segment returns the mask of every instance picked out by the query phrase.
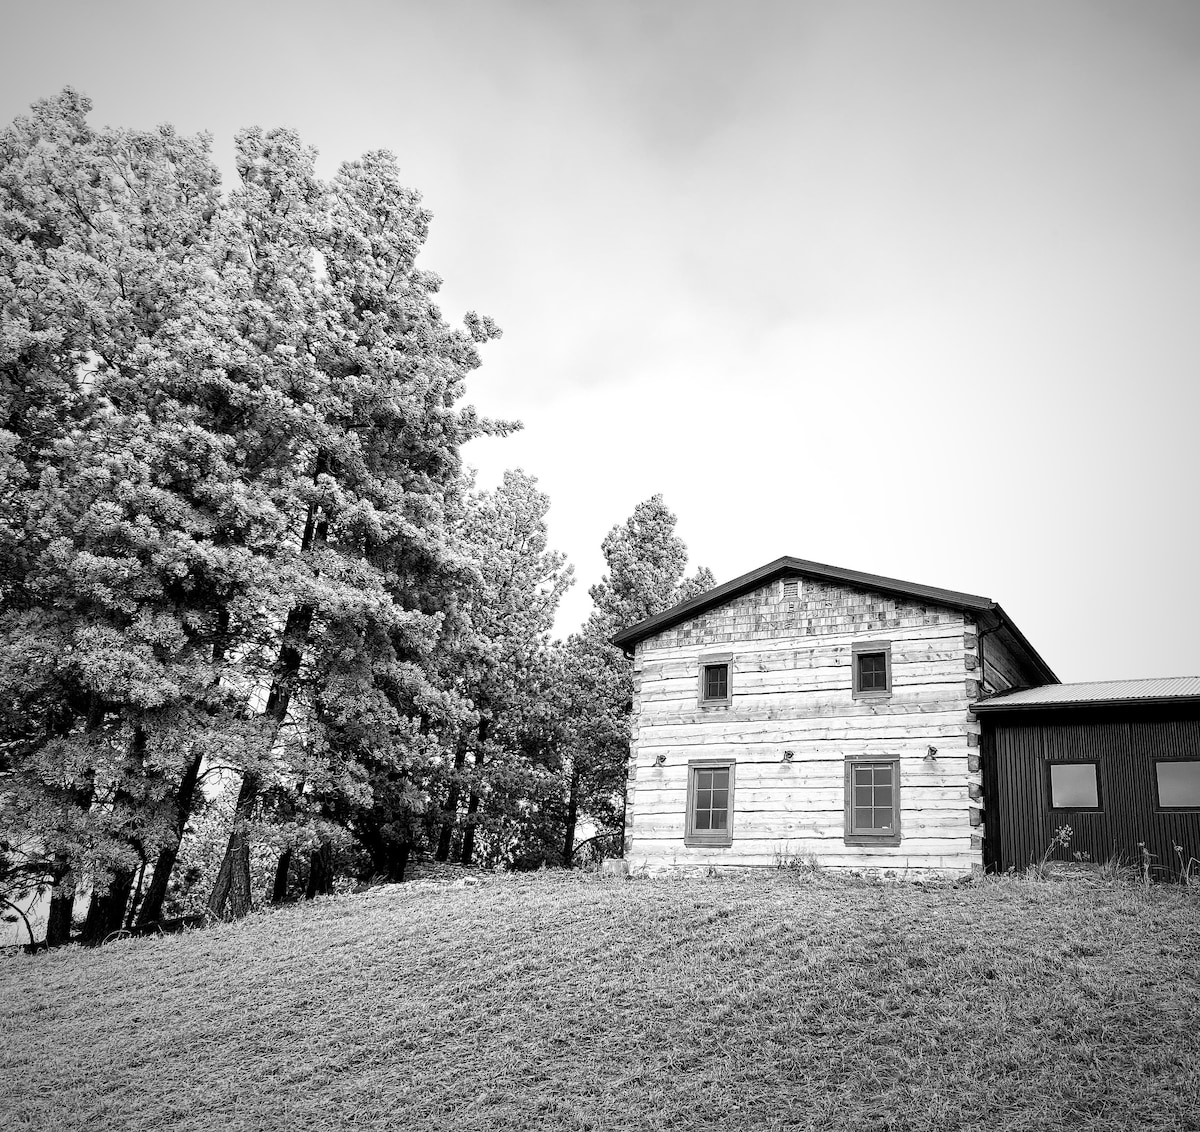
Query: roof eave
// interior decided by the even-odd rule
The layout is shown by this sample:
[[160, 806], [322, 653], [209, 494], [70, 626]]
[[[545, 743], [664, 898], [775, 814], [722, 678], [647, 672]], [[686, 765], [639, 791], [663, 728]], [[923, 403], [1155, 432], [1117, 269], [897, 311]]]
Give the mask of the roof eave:
[[1018, 703], [1006, 703], [1000, 698], [978, 701], [970, 705], [970, 710], [977, 714], [996, 714], [1005, 713], [1123, 707], [1125, 708], [1170, 706], [1184, 704], [1200, 704], [1200, 696], [1187, 695], [1183, 696], [1163, 696], [1136, 698], [1085, 699], [1050, 702]]
[[991, 611], [998, 619], [998, 623], [1002, 625], [1013, 638], [1035, 668], [1039, 670], [1044, 678], [1043, 683], [1058, 684], [1062, 682], [1032, 645], [999, 603], [991, 602]]

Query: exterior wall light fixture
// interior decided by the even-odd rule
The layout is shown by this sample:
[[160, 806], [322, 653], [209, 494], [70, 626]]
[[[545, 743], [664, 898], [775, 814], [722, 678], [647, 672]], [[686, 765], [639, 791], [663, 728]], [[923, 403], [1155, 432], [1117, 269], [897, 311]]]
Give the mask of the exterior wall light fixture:
[[783, 760], [789, 762], [793, 760], [795, 756], [795, 751], [790, 749], [786, 749], [783, 753]]
[[654, 762], [654, 766], [659, 767], [665, 765], [666, 759], [665, 754], [659, 753], [655, 758]]
[[928, 748], [927, 759], [932, 760], [936, 760], [938, 747], [929, 744]]

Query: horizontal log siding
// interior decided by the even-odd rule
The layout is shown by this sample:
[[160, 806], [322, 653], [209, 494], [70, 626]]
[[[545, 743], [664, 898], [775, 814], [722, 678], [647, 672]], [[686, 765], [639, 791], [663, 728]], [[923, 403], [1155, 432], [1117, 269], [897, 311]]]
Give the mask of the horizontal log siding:
[[[633, 866], [774, 866], [780, 859], [813, 856], [826, 868], [963, 873], [981, 860], [981, 835], [971, 827], [968, 785], [980, 778], [967, 768], [977, 751], [979, 726], [967, 710], [978, 690], [966, 656], [978, 657], [972, 629], [959, 612], [917, 605], [876, 593], [805, 581], [790, 611], [777, 582], [637, 644], [635, 659], [635, 695], [626, 855]], [[848, 754], [900, 758], [902, 842], [897, 846], [845, 846], [845, 759]], [[688, 760], [697, 758], [736, 759], [732, 846], [728, 848], [689, 848], [684, 845]], [[892, 696], [885, 700], [853, 700], [851, 693], [852, 644], [873, 639], [891, 641]], [[702, 656], [729, 651], [732, 699], [729, 708], [699, 708], [697, 686]], [[925, 757], [930, 744], [939, 748], [936, 762]]]

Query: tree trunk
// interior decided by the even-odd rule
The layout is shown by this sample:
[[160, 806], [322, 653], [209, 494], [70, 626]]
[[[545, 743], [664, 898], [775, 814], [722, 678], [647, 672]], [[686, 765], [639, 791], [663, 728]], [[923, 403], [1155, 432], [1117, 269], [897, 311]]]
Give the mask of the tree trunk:
[[399, 882], [403, 880], [410, 853], [410, 845], [408, 841], [398, 843], [390, 838], [386, 838], [376, 830], [368, 828], [362, 830], [358, 835], [360, 843], [365, 847], [371, 858], [376, 874], [381, 874], [390, 882]]
[[277, 905], [286, 902], [289, 888], [290, 868], [293, 854], [291, 847], [287, 846], [282, 851], [278, 860], [271, 895], [271, 903]]
[[[48, 914], [45, 947], [69, 944], [72, 930], [77, 879], [68, 856], [64, 853], [56, 855], [53, 872], [54, 882]], [[106, 712], [105, 702], [94, 693], [90, 695], [84, 726], [85, 733], [90, 734], [98, 730], [103, 723]], [[94, 795], [94, 784], [90, 779], [84, 787], [68, 789], [65, 794], [66, 804], [83, 812], [90, 808]], [[64, 736], [69, 733], [75, 717], [71, 715], [64, 722], [61, 732]]]
[[[101, 944], [108, 935], [123, 930], [135, 875], [135, 869], [118, 868], [114, 871], [112, 879], [106, 892], [98, 892], [94, 889], [82, 935], [83, 941], [92, 944]], [[140, 768], [144, 763], [147, 737], [144, 729], [135, 723], [130, 746], [130, 761]], [[130, 796], [118, 787], [114, 797], [114, 808], [119, 808]], [[144, 852], [131, 840], [128, 844], [137, 849], [144, 863]]]
[[102, 943], [112, 933], [121, 931], [124, 925], [126, 909], [134, 881], [134, 869], [119, 869], [114, 874], [108, 889], [103, 892], [93, 891], [92, 900], [80, 938], [82, 942], [94, 945]]
[[64, 853], [55, 857], [54, 875], [55, 881], [52, 891], [48, 913], [44, 946], [49, 947], [59, 946], [70, 942], [75, 895], [76, 881], [69, 869], [69, 863]]
[[129, 902], [123, 927], [132, 928], [142, 899], [146, 868], [147, 863], [143, 851], [141, 863], [135, 874], [136, 878], [132, 893], [132, 897]]
[[479, 778], [478, 772], [483, 769], [488, 728], [488, 721], [481, 718], [478, 730], [478, 741], [475, 754], [475, 765], [477, 776], [471, 790], [460, 858], [461, 864], [470, 865], [473, 856], [476, 825], [476, 815], [480, 805]]
[[[261, 785], [257, 773], [247, 768], [244, 773], [230, 836], [218, 879], [208, 903], [209, 910], [218, 917], [224, 917], [227, 901], [230, 914], [237, 919], [249, 913], [251, 885], [247, 824]], [[282, 635], [278, 662], [263, 715], [274, 719], [276, 736], [286, 718], [295, 678], [298, 674], [315, 614], [313, 605], [300, 605], [289, 610]], [[327, 535], [328, 520], [320, 518], [315, 504], [309, 504], [301, 539], [300, 553], [308, 553], [316, 542], [323, 542]], [[328, 456], [322, 451], [317, 454], [313, 478], [316, 483], [328, 469]]]
[[570, 783], [568, 805], [565, 828], [563, 856], [563, 865], [568, 869], [572, 867], [572, 861], [574, 850], [574, 842], [578, 813], [579, 781], [578, 772], [573, 762]]
[[218, 877], [208, 903], [208, 910], [217, 918], [224, 918], [227, 909], [232, 918], [242, 918], [251, 909], [251, 879], [250, 875], [248, 826], [259, 789], [258, 776], [250, 770], [243, 775], [234, 812], [233, 825]]
[[447, 818], [442, 825], [435, 859], [443, 862], [449, 860], [454, 829], [457, 822], [457, 814], [461, 793], [460, 777], [467, 758], [467, 742], [465, 728], [456, 746], [454, 769], [446, 805]]
[[324, 842], [311, 853], [309, 874], [305, 897], [309, 901], [318, 895], [329, 895], [333, 890], [333, 855], [331, 842]]
[[213, 912], [214, 907], [224, 909], [229, 896], [232, 872], [228, 850], [219, 868], [208, 904], [208, 911], [214, 915], [220, 916], [224, 913]]
[[162, 919], [162, 908], [169, 885], [170, 876], [178, 856], [187, 821], [191, 814], [203, 756], [198, 752], [186, 768], [178, 790], [175, 822], [171, 829], [171, 839], [158, 853], [150, 883], [147, 888], [137, 921], [139, 927], [145, 927]]

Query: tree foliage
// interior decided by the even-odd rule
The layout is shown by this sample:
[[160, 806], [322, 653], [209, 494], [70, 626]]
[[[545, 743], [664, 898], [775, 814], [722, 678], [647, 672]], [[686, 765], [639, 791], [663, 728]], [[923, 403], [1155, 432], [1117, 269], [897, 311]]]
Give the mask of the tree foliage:
[[691, 578], [686, 577], [687, 548], [675, 533], [676, 517], [668, 510], [660, 494], [640, 503], [625, 523], [613, 527], [601, 543], [608, 569], [601, 581], [589, 589], [594, 607], [581, 632], [570, 637], [563, 654], [564, 684], [567, 690], [568, 754], [565, 765], [567, 806], [563, 848], [564, 863], [572, 863], [577, 816], [583, 810], [603, 829], [623, 831], [633, 689], [632, 661], [610, 642], [616, 633], [714, 585], [712, 571], [702, 567]]
[[428, 762], [453, 705], [427, 676], [468, 571], [448, 538], [461, 472], [458, 446], [484, 431], [504, 431], [458, 404], [480, 343], [499, 333], [488, 320], [471, 314], [464, 329], [448, 327], [434, 301], [439, 279], [415, 266], [430, 218], [383, 151], [345, 165], [331, 184], [317, 180], [311, 153], [290, 130], [248, 130], [237, 138], [238, 187], [223, 198], [206, 137], [182, 138], [171, 131], [96, 130], [87, 123], [88, 100], [68, 90], [17, 121], [0, 138], [0, 583], [0, 678], [4, 686], [2, 823], [8, 845], [30, 847], [29, 871], [65, 894], [86, 870], [124, 908], [133, 871], [178, 842], [190, 800], [179, 796], [201, 756], [224, 761], [241, 774], [242, 792], [226, 876], [239, 913], [247, 904], [245, 827], [267, 794], [361, 799], [371, 773], [383, 768], [405, 798], [413, 763]]
[[659, 495], [604, 538], [608, 574], [591, 592], [595, 608], [582, 631], [563, 644], [549, 639], [572, 570], [547, 541], [548, 500], [528, 474], [510, 471], [494, 490], [474, 491], [459, 454], [469, 440], [516, 426], [484, 420], [462, 402], [465, 378], [498, 328], [473, 312], [456, 329], [437, 308], [438, 278], [418, 265], [431, 217], [383, 150], [344, 164], [330, 181], [316, 176], [315, 155], [292, 130], [245, 130], [235, 139], [237, 183], [223, 194], [207, 136], [92, 127], [87, 99], [68, 89], [0, 132], [0, 770], [0, 887], [51, 891], [48, 943], [69, 939], [77, 887], [93, 888], [83, 936], [97, 941], [128, 925], [157, 923], [165, 908], [196, 909], [199, 895], [179, 887], [205, 878], [211, 914], [243, 915], [255, 895], [327, 892], [339, 867], [401, 879], [411, 853], [515, 867], [571, 859], [582, 814], [610, 830], [620, 828], [632, 685], [629, 663], [609, 642], [615, 632], [712, 583], [705, 571], [685, 580], [686, 550]]

